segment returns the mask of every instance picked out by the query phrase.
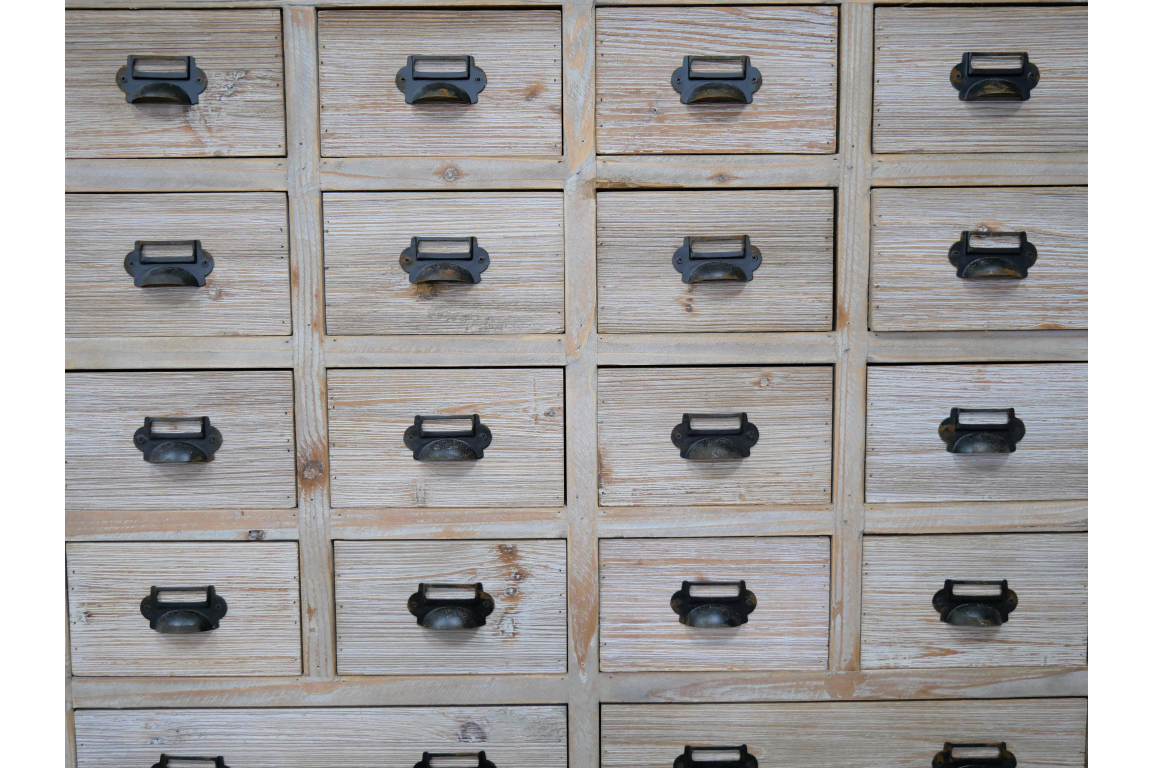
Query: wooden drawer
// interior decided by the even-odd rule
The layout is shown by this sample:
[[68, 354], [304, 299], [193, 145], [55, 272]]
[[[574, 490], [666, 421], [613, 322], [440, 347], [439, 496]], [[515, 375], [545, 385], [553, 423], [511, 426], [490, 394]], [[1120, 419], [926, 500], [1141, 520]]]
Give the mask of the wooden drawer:
[[[301, 646], [297, 544], [281, 543], [133, 543], [129, 544], [69, 543], [66, 547], [72, 672], [77, 675], [156, 676], [294, 675], [301, 674]], [[153, 587], [200, 587], [213, 586], [216, 596], [226, 601], [226, 612], [218, 618], [218, 627], [190, 634], [175, 634], [159, 630], [172, 623], [161, 612], [156, 615], [158, 630], [150, 629], [150, 620], [142, 612], [142, 600], [149, 598]], [[177, 602], [197, 602], [205, 600], [205, 591], [190, 594], [172, 593]]]
[[[1088, 197], [1086, 188], [1033, 188], [935, 189], [877, 189], [872, 192], [872, 247], [871, 326], [876, 331], [1009, 330], [1070, 329], [1088, 328]], [[964, 245], [964, 234], [1022, 233], [1035, 252], [1035, 261], [1023, 278], [957, 276], [981, 251]], [[1002, 272], [1019, 267], [1019, 263], [993, 265]], [[950, 262], [950, 251], [957, 247], [958, 265]], [[1027, 250], [1022, 241], [1016, 240], [1021, 253]]]
[[[605, 671], [707, 671], [791, 669], [823, 669], [827, 668], [829, 625], [829, 540], [821, 537], [800, 538], [618, 539], [600, 541], [600, 668]], [[742, 626], [708, 626], [709, 617], [692, 616], [691, 607], [707, 615], [710, 605], [684, 602], [679, 613], [669, 603], [686, 582], [727, 582], [721, 597], [734, 594], [731, 583], [744, 581], [756, 604]], [[688, 611], [689, 624], [680, 623], [683, 611]], [[689, 600], [698, 597], [691, 586]]]
[[[1012, 365], [869, 366], [868, 374], [866, 496], [867, 502], [950, 501], [1015, 501], [1087, 498], [1087, 364], [1036, 364]], [[941, 422], [950, 419], [952, 409], [1014, 409], [1015, 418], [1023, 422], [1025, 433], [1012, 453], [952, 453], [940, 435]]]
[[[838, 9], [826, 6], [755, 6], [751, 7], [597, 8], [596, 111], [597, 151], [602, 154], [661, 153], [832, 153], [836, 148]], [[762, 74], [761, 86], [750, 102], [681, 102], [681, 94], [673, 86], [674, 73], [688, 56], [749, 57], [750, 65]]]
[[[862, 662], [863, 668], [1072, 666], [1087, 665], [1087, 534], [1034, 534], [1026, 535], [902, 536], [864, 538]], [[1004, 619], [1001, 611], [1011, 607], [1000, 584], [969, 585], [953, 584], [950, 597], [944, 581], [1006, 581], [1017, 602]], [[971, 624], [987, 620], [1004, 622], [997, 626]], [[935, 595], [939, 594], [939, 608], [933, 607]]]
[[164, 755], [223, 757], [226, 765], [247, 768], [314, 768], [321, 765], [345, 768], [374, 768], [420, 763], [423, 752], [474, 754], [483, 749], [487, 759], [499, 767], [524, 765], [545, 768], [564, 768], [567, 763], [567, 718], [564, 706], [497, 706], [489, 707], [421, 707], [253, 709], [82, 710], [75, 713], [77, 768], [117, 768], [153, 765]]
[[[833, 375], [831, 367], [802, 367], [652, 368], [602, 368], [598, 375], [598, 422], [600, 503], [605, 506], [715, 505], [726, 504], [825, 504], [830, 503]], [[744, 459], [703, 461], [681, 458], [681, 449], [671, 441], [673, 430], [686, 414], [726, 414], [743, 412], [758, 431], [758, 440]]]
[[[563, 195], [558, 192], [537, 193], [393, 193], [325, 194], [324, 201], [326, 311], [328, 332], [333, 335], [498, 333], [562, 333], [564, 328], [564, 260]], [[414, 283], [399, 261], [415, 238], [475, 238], [475, 245], [486, 252], [488, 261], [477, 283], [438, 281]]]
[[[66, 152], [68, 157], [177, 157], [278, 156], [285, 155], [285, 116], [283, 82], [283, 49], [279, 9], [256, 10], [139, 11], [73, 10], [66, 11]], [[190, 57], [208, 79], [195, 104], [165, 103], [127, 103], [128, 94], [118, 85], [119, 70], [127, 65], [129, 56]]]
[[[320, 55], [321, 143], [324, 156], [423, 155], [559, 155], [562, 151], [561, 13], [557, 10], [444, 10], [337, 10], [318, 13]], [[474, 104], [434, 100], [406, 104], [406, 95], [397, 85], [398, 74], [412, 56], [471, 56], [487, 81]]]
[[775, 768], [831, 768], [848, 765], [858, 768], [922, 768], [930, 765], [945, 743], [1005, 743], [1020, 765], [1032, 768], [1082, 768], [1086, 760], [1087, 701], [1083, 699], [1021, 699], [1015, 700], [821, 702], [696, 705], [603, 705], [601, 719], [601, 767], [606, 768], [666, 768], [690, 746], [698, 748], [747, 746], [747, 751], [763, 765]]
[[[66, 374], [66, 510], [181, 510], [234, 508], [285, 509], [296, 507], [292, 374], [286, 371], [201, 371], [193, 372], [75, 373]], [[135, 441], [148, 416], [157, 420], [154, 436], [173, 432], [190, 434], [204, 425], [192, 422], [206, 416], [222, 438], [211, 460], [186, 463], [149, 463]]]
[[[332, 503], [334, 507], [544, 507], [564, 504], [564, 385], [562, 369], [446, 369], [330, 370], [328, 374], [329, 434]], [[446, 461], [415, 460], [415, 451], [405, 445], [404, 436], [417, 417], [448, 416], [465, 418], [474, 415], [490, 430], [491, 440], [479, 460]]]
[[[875, 37], [873, 146], [875, 152], [1034, 152], [1087, 151], [1088, 111], [1087, 6], [1003, 7], [984, 6], [935, 8], [877, 7], [875, 14]], [[1040, 74], [1026, 101], [962, 101], [950, 75], [965, 53], [1024, 52]]]
[[[723, 331], [827, 331], [832, 329], [833, 297], [833, 234], [834, 198], [832, 190], [752, 190], [696, 192], [600, 192], [597, 197], [598, 328], [601, 332], [640, 333]], [[746, 237], [761, 254], [750, 282], [721, 280], [687, 283], [673, 261], [687, 237]], [[714, 244], [733, 253], [742, 246], [730, 242]]]
[[[335, 572], [336, 622], [339, 674], [466, 674], [563, 673], [567, 666], [565, 541], [335, 541]], [[420, 584], [472, 587], [478, 583], [493, 602], [488, 615], [481, 609], [472, 614], [482, 616], [485, 624], [471, 628], [437, 628], [441, 617], [429, 614], [423, 627], [409, 608], [409, 598], [421, 593]], [[474, 599], [457, 601], [456, 594], [433, 591], [425, 608], [475, 611]]]
[[[66, 333], [70, 336], [178, 336], [289, 335], [291, 330], [286, 196], [282, 193], [251, 193], [243, 194], [66, 194]], [[197, 241], [212, 260], [212, 271], [202, 277], [205, 285], [156, 285], [137, 287], [126, 267], [126, 256], [137, 248], [137, 242], [182, 241], [180, 254], [192, 254], [191, 241]], [[140, 272], [142, 282], [149, 276]]]

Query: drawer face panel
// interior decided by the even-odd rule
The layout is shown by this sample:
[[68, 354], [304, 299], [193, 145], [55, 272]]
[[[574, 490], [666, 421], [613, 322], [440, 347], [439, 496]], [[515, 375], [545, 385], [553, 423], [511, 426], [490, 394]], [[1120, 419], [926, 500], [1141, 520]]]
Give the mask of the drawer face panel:
[[[563, 333], [564, 317], [564, 244], [562, 192], [538, 193], [398, 193], [328, 194], [324, 196], [325, 240], [325, 285], [328, 331], [331, 335], [501, 333]], [[477, 283], [439, 281], [414, 283], [399, 261], [403, 252], [411, 247], [413, 238], [476, 238], [475, 245], [487, 252], [488, 263]]]
[[[806, 331], [831, 331], [833, 306], [833, 234], [834, 198], [832, 190], [772, 190], [768, 191], [650, 192], [602, 192], [597, 195], [597, 236], [598, 328], [603, 333]], [[749, 282], [724, 280], [685, 283], [673, 262], [686, 237], [729, 238], [746, 235], [762, 257]]]
[[[596, 113], [597, 151], [602, 154], [665, 153], [832, 153], [836, 147], [837, 53], [838, 10], [834, 7], [802, 6], [751, 7], [597, 8]], [[763, 78], [749, 105], [736, 102], [683, 104], [671, 81], [686, 56], [747, 56]]]
[[[336, 622], [339, 674], [466, 674], [563, 673], [566, 668], [567, 651], [565, 541], [335, 541]], [[477, 582], [494, 603], [482, 626], [466, 629], [435, 629], [438, 615], [427, 616], [422, 627], [408, 607], [409, 598], [418, 592], [420, 583], [473, 587]], [[456, 602], [455, 594], [432, 591], [428, 598]], [[451, 611], [453, 605], [432, 604]], [[472, 608], [467, 600], [455, 603]]]
[[[1029, 535], [997, 535], [864, 537], [863, 617], [861, 645], [863, 668], [902, 668], [1060, 666], [1087, 665], [1087, 534], [1033, 534]], [[963, 616], [996, 609], [1002, 593], [999, 585], [953, 585], [953, 600], [942, 604], [953, 620], [946, 623], [933, 604], [934, 595], [945, 588], [945, 580], [1008, 581], [1008, 588], [1017, 595], [1017, 605], [1000, 626], [975, 626], [960, 624]], [[975, 599], [965, 588], [993, 598]]]
[[[331, 495], [333, 507], [495, 507], [556, 506], [564, 504], [564, 388], [562, 369], [394, 369], [390, 370], [329, 370], [328, 377]], [[414, 425], [415, 417], [444, 416], [467, 417], [476, 415], [491, 432], [491, 441], [479, 460], [451, 461], [414, 460], [414, 451], [404, 445], [405, 430]]]
[[[72, 10], [66, 11], [66, 156], [84, 158], [275, 156], [285, 155], [285, 114], [283, 84], [283, 47], [279, 9], [253, 10], [206, 10], [92, 11]], [[128, 56], [191, 57], [208, 80], [195, 105], [172, 103], [130, 103], [117, 81], [119, 69], [127, 66]]]
[[[67, 552], [71, 661], [75, 675], [151, 676], [300, 675], [301, 651], [298, 561], [296, 543], [134, 543], [130, 544], [68, 543]], [[211, 585], [228, 606], [216, 629], [190, 634], [171, 634], [153, 630], [141, 610], [141, 601], [150, 596], [151, 587], [203, 587]], [[205, 600], [205, 592], [171, 594], [177, 601], [194, 602]]]
[[[66, 333], [70, 336], [182, 336], [287, 335], [291, 333], [287, 200], [283, 193], [249, 193], [241, 194], [66, 194]], [[146, 260], [150, 242], [180, 241], [180, 256], [192, 254], [192, 241], [197, 239], [212, 261], [212, 270], [204, 278], [204, 285], [171, 285], [138, 287], [125, 267], [126, 256], [142, 241]]]
[[605, 768], [667, 768], [689, 745], [696, 747], [744, 745], [760, 762], [777, 768], [924, 768], [943, 749], [944, 743], [1005, 743], [1020, 765], [1041, 768], [1073, 768], [1084, 765], [1087, 717], [1086, 699], [1023, 699], [1019, 700], [818, 702], [698, 705], [603, 705], [601, 720], [601, 765]]
[[[872, 243], [871, 328], [877, 331], [1025, 330], [1088, 328], [1088, 243], [1087, 192], [1086, 188], [1031, 188], [923, 189], [875, 189], [872, 193]], [[949, 261], [950, 249], [961, 243], [964, 232], [975, 234], [1023, 233], [1036, 252], [1036, 260], [1022, 280], [1009, 277], [958, 277], [958, 266]], [[1021, 248], [1022, 241], [1009, 234], [1006, 238], [982, 241]], [[980, 256], [980, 249], [969, 246], [961, 257]], [[995, 264], [997, 270], [1014, 268], [1017, 264]]]
[[[831, 498], [832, 367], [801, 367], [653, 368], [603, 368], [598, 373], [598, 428], [600, 471], [600, 503], [605, 506], [713, 505], [732, 504], [827, 504]], [[719, 461], [681, 459], [681, 450], [672, 441], [672, 432], [686, 414], [730, 414], [743, 412], [760, 433], [747, 458]]]
[[[871, 366], [868, 372], [868, 395], [866, 471], [866, 498], [868, 502], [954, 501], [1013, 501], [1087, 498], [1087, 364], [1041, 364], [1023, 365]], [[954, 409], [1013, 409], [1026, 430], [1012, 453], [950, 453], [938, 430]]]
[[[296, 493], [292, 374], [285, 371], [74, 373], [66, 374], [66, 509], [73, 510], [289, 509], [296, 506]], [[145, 417], [155, 418], [154, 437], [169, 432], [188, 434], [202, 426], [191, 421], [207, 417], [222, 439], [211, 460], [188, 463], [149, 463], [134, 442], [136, 431], [143, 428]]]
[[[875, 64], [873, 144], [875, 152], [1037, 152], [1086, 151], [1088, 123], [1087, 6], [1005, 7], [931, 8], [877, 7], [875, 15]], [[1039, 71], [1039, 79], [1026, 101], [963, 101], [949, 78], [965, 53], [1024, 52]]]
[[[821, 537], [796, 538], [612, 539], [600, 541], [600, 607], [601, 669], [605, 671], [707, 671], [787, 669], [823, 669], [827, 668], [829, 620], [829, 539]], [[683, 582], [743, 582], [755, 596], [756, 606], [742, 626], [717, 628], [685, 625], [670, 605], [671, 597], [682, 589]]]
[[[433, 155], [559, 155], [562, 151], [561, 13], [553, 10], [495, 11], [337, 10], [318, 13], [320, 55], [321, 143], [324, 156]], [[471, 56], [487, 80], [473, 105], [446, 100], [409, 104], [397, 84], [398, 71], [406, 66], [409, 56]]]
[[88, 710], [75, 713], [77, 768], [121, 768], [126, 765], [154, 765], [162, 753], [187, 756], [222, 756], [227, 765], [254, 768], [314, 768], [321, 765], [348, 768], [375, 768], [419, 763], [423, 752], [486, 752], [486, 758], [498, 766], [530, 765], [545, 768], [564, 768], [567, 763], [567, 714], [564, 706], [423, 707], [251, 709]]

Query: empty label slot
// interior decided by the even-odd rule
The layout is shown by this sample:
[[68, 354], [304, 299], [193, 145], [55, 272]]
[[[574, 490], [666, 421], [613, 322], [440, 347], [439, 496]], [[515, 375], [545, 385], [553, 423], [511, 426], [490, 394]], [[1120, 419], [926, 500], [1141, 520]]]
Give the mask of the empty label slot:
[[953, 582], [953, 595], [960, 597], [990, 597], [994, 596], [998, 597], [1001, 593], [1001, 587], [1000, 582], [990, 583], [957, 583]]
[[471, 255], [471, 238], [448, 238], [446, 239], [420, 239], [417, 243], [417, 259], [468, 259]]
[[695, 431], [739, 431], [741, 425], [741, 421], [738, 415], [732, 416], [690, 416], [689, 421], [690, 428]]
[[1003, 410], [963, 410], [958, 412], [958, 423], [965, 426], [982, 425], [1005, 425], [1009, 423], [1009, 419], [1007, 411]]
[[[475, 588], [471, 585], [433, 585], [425, 587], [424, 594], [427, 599], [432, 600], [455, 600], [459, 601], [472, 600], [476, 595]], [[476, 764], [477, 760], [473, 756], [471, 764]]]
[[694, 762], [738, 762], [740, 759], [740, 751], [735, 749], [706, 749], [694, 748], [692, 751], [692, 758]]
[[[692, 584], [689, 588], [689, 594], [692, 597], [705, 598], [734, 598], [739, 596], [739, 584]], [[694, 753], [699, 754], [700, 750], [694, 750]]]
[[140, 78], [159, 79], [189, 79], [189, 63], [187, 57], [141, 57], [134, 60], [133, 76]]
[[979, 759], [996, 758], [1001, 754], [998, 745], [953, 745], [952, 754], [954, 758], [963, 760], [966, 759]]
[[215, 764], [214, 758], [206, 757], [169, 757], [167, 763], [168, 768], [206, 768], [206, 766], [211, 766]]
[[731, 79], [740, 79], [745, 76], [744, 59], [740, 55], [731, 57], [697, 57], [690, 60], [689, 77], [703, 79], [708, 78]]
[[422, 433], [426, 435], [472, 433], [472, 416], [454, 416], [441, 419], [423, 420], [422, 425]]
[[194, 263], [196, 258], [194, 241], [185, 241], [181, 242], [163, 242], [141, 243], [141, 262], [146, 263]]
[[690, 243], [690, 258], [695, 259], [726, 257], [740, 257], [744, 256], [743, 237], [715, 237], [713, 238], [691, 238]]
[[157, 436], [170, 435], [203, 435], [203, 421], [198, 418], [174, 418], [172, 419], [154, 419], [151, 423], [152, 434]]
[[975, 54], [970, 57], [970, 69], [975, 72], [984, 71], [1012, 71], [1023, 72], [1023, 58], [1019, 55], [999, 55]]
[[198, 603], [207, 602], [207, 590], [193, 590], [189, 591], [175, 590], [162, 590], [157, 593], [157, 601], [160, 603]]
[[413, 76], [418, 78], [431, 79], [435, 78], [444, 79], [463, 79], [468, 77], [467, 59], [461, 57], [416, 57], [413, 63]]
[[1021, 233], [992, 233], [970, 232], [968, 236], [968, 245], [971, 250], [988, 249], [1008, 249], [1019, 250], [1021, 246]]

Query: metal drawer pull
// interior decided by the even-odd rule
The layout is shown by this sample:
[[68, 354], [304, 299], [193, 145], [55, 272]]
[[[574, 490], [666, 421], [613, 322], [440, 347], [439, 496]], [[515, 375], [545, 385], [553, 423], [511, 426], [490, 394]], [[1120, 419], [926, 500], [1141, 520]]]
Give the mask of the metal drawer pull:
[[489, 267], [489, 253], [477, 245], [476, 237], [454, 238], [437, 238], [413, 237], [410, 246], [401, 252], [400, 265], [408, 275], [411, 283], [438, 282], [456, 282], [475, 284], [481, 281], [480, 275]]
[[479, 93], [486, 87], [486, 76], [483, 70], [476, 65], [472, 56], [409, 55], [407, 59], [407, 64], [396, 73], [396, 86], [405, 94], [405, 103], [412, 104], [422, 102], [444, 101], [471, 104], [477, 103]]
[[695, 582], [683, 581], [681, 589], [673, 594], [670, 603], [672, 610], [680, 616], [680, 623], [693, 627], [709, 628], [728, 627], [737, 627], [746, 623], [749, 614], [755, 610], [757, 603], [755, 594], [745, 588], [745, 580], [735, 582]]
[[676, 757], [673, 764], [673, 768], [757, 768], [758, 762], [756, 758], [748, 752], [746, 745], [726, 747], [699, 747], [685, 746], [683, 754]]
[[185, 764], [190, 763], [211, 763], [216, 768], [228, 768], [222, 756], [212, 757], [198, 757], [174, 756], [162, 754], [159, 762], [153, 765], [152, 768], [185, 768]]
[[[941, 621], [957, 626], [967, 626], [984, 627], [999, 626], [1008, 621], [1009, 615], [1018, 605], [1017, 594], [1008, 587], [1008, 581], [954, 580], [948, 579], [942, 590], [936, 591], [932, 601], [933, 607], [941, 614]], [[956, 594], [959, 586], [961, 594]]]
[[432, 753], [424, 751], [421, 761], [415, 764], [414, 768], [472, 768], [472, 761], [475, 760], [475, 768], [496, 768], [495, 764], [488, 760], [484, 751], [474, 752]]
[[200, 240], [178, 241], [135, 241], [134, 249], [126, 255], [124, 265], [126, 272], [134, 278], [135, 287], [183, 286], [200, 287], [205, 286], [205, 278], [214, 269], [214, 261], [210, 254], [203, 249]]
[[945, 443], [948, 452], [965, 454], [986, 453], [1015, 453], [1017, 443], [1025, 436], [1025, 426], [1022, 420], [1016, 418], [1014, 408], [998, 409], [978, 409], [952, 408], [949, 417], [942, 421], [937, 432]]
[[681, 104], [732, 102], [743, 104], [752, 104], [754, 93], [759, 90], [762, 84], [760, 71], [752, 66], [748, 56], [694, 56], [688, 55], [683, 57], [683, 64], [673, 72], [671, 79], [672, 87], [679, 93]]
[[[222, 436], [219, 430], [211, 426], [209, 417], [205, 416], [197, 419], [165, 418], [145, 417], [143, 426], [134, 433], [134, 442], [137, 448], [142, 451], [144, 460], [153, 464], [208, 462], [213, 460], [214, 454], [222, 445]], [[200, 427], [197, 432], [174, 432], [158, 431], [154, 428], [157, 422], [175, 424], [190, 421], [199, 421]]]
[[[407, 428], [404, 434], [404, 442], [406, 447], [413, 451], [413, 459], [420, 461], [468, 461], [479, 460], [484, 457], [484, 449], [490, 445], [492, 438], [489, 428], [480, 422], [480, 415], [474, 414], [470, 416], [415, 416], [413, 425]], [[429, 423], [446, 422], [458, 424], [467, 420], [469, 424], [469, 430], [452, 430], [428, 429]]]
[[[685, 459], [699, 461], [736, 460], [749, 457], [751, 448], [757, 443], [759, 435], [757, 427], [748, 420], [746, 412], [736, 413], [706, 414], [683, 414], [682, 422], [674, 427], [671, 434], [673, 444], [680, 449], [680, 456]], [[729, 422], [730, 426], [708, 428], [704, 422]]]
[[430, 629], [443, 630], [469, 629], [485, 625], [487, 616], [492, 613], [494, 606], [493, 598], [483, 591], [483, 583], [467, 584], [430, 584], [420, 583], [417, 591], [408, 598], [407, 604], [409, 612], [416, 616], [419, 625]]
[[[1015, 768], [1017, 760], [1014, 754], [1008, 750], [1005, 742], [993, 743], [973, 743], [955, 744], [946, 742], [942, 751], [935, 755], [932, 762], [932, 768]], [[955, 754], [958, 750], [961, 754]]]
[[1037, 67], [1030, 63], [1027, 52], [1015, 53], [964, 52], [960, 63], [951, 70], [950, 79], [952, 84], [959, 92], [959, 100], [964, 101], [1023, 101], [1030, 99], [1030, 92], [1040, 80], [1040, 73]]
[[[152, 587], [149, 595], [141, 601], [140, 609], [143, 616], [148, 619], [150, 628], [162, 634], [192, 634], [206, 632], [217, 629], [221, 620], [227, 613], [227, 602], [216, 593], [213, 585], [198, 587]], [[204, 595], [204, 599], [197, 601], [173, 601], [161, 598], [167, 593], [196, 593]], [[188, 758], [170, 758], [183, 760]]]
[[951, 264], [957, 268], [957, 276], [961, 278], [1007, 278], [1022, 279], [1028, 277], [1028, 269], [1036, 263], [1037, 251], [1034, 245], [1028, 241], [1026, 232], [990, 233], [963, 231], [960, 240], [951, 246], [948, 257]]
[[675, 251], [673, 258], [673, 267], [681, 274], [683, 283], [697, 283], [711, 281], [734, 281], [750, 282], [753, 278], [753, 273], [761, 264], [761, 251], [751, 244], [748, 235], [726, 237], [685, 237], [682, 246]]
[[118, 86], [126, 95], [127, 103], [171, 103], [185, 105], [197, 105], [199, 96], [206, 89], [207, 76], [196, 64], [193, 56], [149, 56], [129, 55], [125, 66], [118, 70], [116, 78]]

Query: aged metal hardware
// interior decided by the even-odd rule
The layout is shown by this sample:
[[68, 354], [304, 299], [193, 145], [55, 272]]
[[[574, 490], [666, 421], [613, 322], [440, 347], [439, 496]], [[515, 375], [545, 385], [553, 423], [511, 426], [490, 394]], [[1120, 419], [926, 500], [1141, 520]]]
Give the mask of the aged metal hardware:
[[745, 580], [735, 582], [697, 582], [683, 581], [681, 589], [672, 595], [670, 606], [680, 617], [680, 623], [693, 627], [711, 628], [740, 626], [747, 622], [749, 614], [755, 610], [757, 603], [755, 594], [745, 588]]
[[[164, 634], [190, 634], [207, 632], [218, 628], [220, 621], [227, 613], [227, 602], [215, 592], [214, 585], [199, 587], [152, 587], [149, 595], [142, 600], [140, 608], [142, 614], [148, 621], [151, 629]], [[160, 595], [169, 592], [205, 594], [205, 600], [184, 602], [162, 601]]]
[[472, 56], [410, 55], [407, 59], [407, 64], [398, 71], [395, 79], [398, 89], [404, 93], [406, 103], [412, 104], [421, 102], [444, 101], [472, 104], [477, 102], [479, 93], [486, 87], [486, 76], [483, 70], [475, 64]]
[[950, 75], [951, 84], [959, 91], [959, 99], [963, 101], [1021, 101], [1030, 99], [1030, 92], [1040, 80], [1039, 68], [1030, 63], [1027, 52], [1009, 53], [964, 52], [960, 63], [953, 68]]
[[207, 86], [207, 76], [196, 64], [193, 56], [149, 56], [129, 55], [125, 66], [118, 70], [116, 78], [119, 88], [125, 93], [127, 103], [172, 103], [186, 105], [195, 105]]
[[[943, 588], [935, 593], [932, 600], [933, 607], [941, 614], [941, 621], [957, 626], [975, 626], [982, 627], [999, 626], [1008, 621], [1010, 613], [1017, 607], [1018, 601], [1016, 593], [1008, 587], [1008, 580], [955, 580], [947, 579]], [[995, 587], [999, 590], [992, 594], [988, 587]], [[958, 586], [962, 588], [962, 594], [955, 594]]]
[[401, 252], [400, 265], [408, 275], [411, 283], [436, 282], [456, 282], [475, 284], [481, 281], [481, 273], [488, 268], [490, 260], [488, 252], [477, 245], [476, 237], [450, 238], [413, 237], [410, 246]]
[[[1008, 750], [1005, 742], [993, 743], [954, 743], [946, 742], [942, 751], [935, 755], [932, 762], [932, 768], [1015, 768], [1017, 760], [1013, 753]], [[957, 749], [966, 754], [959, 755], [954, 754]], [[986, 754], [994, 750], [998, 753], [994, 755]], [[969, 756], [970, 752], [977, 753]]]
[[214, 269], [214, 261], [211, 255], [203, 249], [200, 240], [178, 241], [135, 241], [134, 249], [126, 255], [124, 265], [126, 272], [133, 277], [135, 287], [181, 286], [200, 287], [205, 286], [205, 278]]
[[212, 757], [201, 757], [175, 756], [162, 754], [159, 762], [153, 765], [152, 768], [169, 768], [169, 762], [188, 763], [209, 763], [213, 764], [214, 768], [229, 768], [225, 764], [222, 756]]
[[[745, 412], [737, 413], [703, 414], [683, 414], [682, 422], [674, 427], [671, 434], [673, 444], [680, 449], [680, 456], [685, 459], [700, 461], [738, 460], [749, 456], [751, 448], [757, 443], [759, 435], [757, 427], [749, 421]], [[738, 426], [715, 429], [704, 428], [692, 425], [694, 421], [713, 420], [735, 420], [739, 420]]]
[[205, 462], [214, 460], [214, 453], [222, 446], [222, 436], [219, 430], [211, 426], [209, 416], [199, 417], [201, 428], [197, 433], [154, 433], [154, 422], [186, 421], [186, 419], [145, 417], [143, 426], [134, 433], [134, 443], [138, 449], [142, 451], [144, 460], [154, 464]]
[[672, 768], [757, 768], [758, 762], [756, 758], [748, 752], [746, 745], [726, 747], [694, 747], [685, 745], [683, 754], [676, 757]]
[[673, 266], [681, 274], [683, 283], [733, 280], [747, 282], [753, 280], [753, 273], [761, 264], [761, 251], [751, 244], [749, 235], [727, 237], [685, 237], [682, 246], [675, 251], [673, 258]]
[[957, 267], [957, 276], [963, 278], [1010, 278], [1021, 279], [1027, 277], [1029, 268], [1037, 261], [1037, 251], [1034, 245], [1028, 241], [1026, 232], [987, 233], [963, 231], [960, 240], [951, 246], [948, 257], [951, 264]]
[[681, 66], [674, 71], [671, 78], [672, 87], [679, 93], [681, 104], [730, 102], [749, 104], [753, 102], [753, 94], [760, 89], [762, 82], [760, 71], [752, 66], [748, 56], [699, 56], [685, 55]]
[[[420, 583], [416, 592], [409, 597], [407, 605], [409, 610], [417, 619], [419, 626], [440, 630], [468, 629], [485, 625], [487, 616], [492, 613], [494, 602], [491, 596], [483, 591], [483, 583], [467, 584], [430, 584]], [[429, 594], [446, 592], [450, 594]]]
[[[484, 455], [483, 451], [491, 442], [492, 436], [488, 427], [481, 423], [479, 414], [473, 414], [469, 417], [459, 416], [415, 416], [413, 425], [407, 428], [404, 435], [404, 443], [413, 453], [413, 459], [420, 461], [469, 461], [482, 459]], [[430, 422], [460, 422], [470, 418], [470, 428], [466, 430], [434, 431], [427, 431], [425, 425]]]
[[938, 433], [950, 453], [1008, 453], [1016, 451], [1016, 445], [1025, 435], [1025, 426], [1022, 420], [1016, 418], [1014, 408], [994, 409], [980, 409], [952, 408], [949, 417], [941, 422]]
[[421, 761], [415, 764], [414, 768], [436, 768], [433, 763], [438, 758], [464, 758], [471, 757], [477, 760], [476, 768], [497, 768], [494, 763], [488, 760], [484, 751], [477, 752], [466, 752], [436, 753], [424, 752]]

